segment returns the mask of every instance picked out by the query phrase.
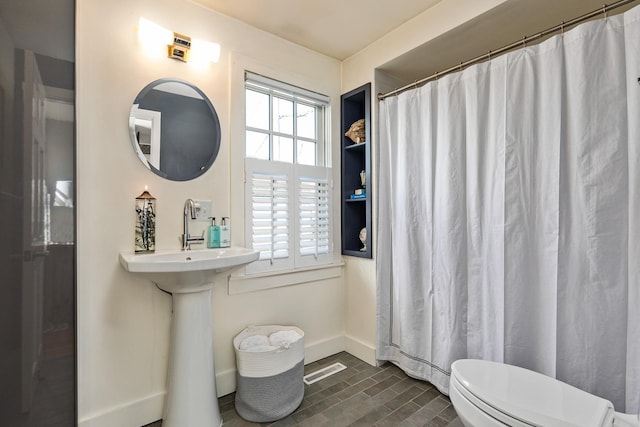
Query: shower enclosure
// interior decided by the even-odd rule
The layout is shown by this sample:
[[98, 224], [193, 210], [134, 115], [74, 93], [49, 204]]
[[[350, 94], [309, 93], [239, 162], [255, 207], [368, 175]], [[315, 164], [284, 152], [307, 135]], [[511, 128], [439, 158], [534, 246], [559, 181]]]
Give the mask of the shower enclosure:
[[0, 59], [0, 424], [13, 427], [48, 426], [70, 426], [76, 424], [75, 289], [74, 131], [75, 127], [74, 96], [74, 23], [75, 5], [72, 0], [3, 0], [0, 4], [0, 46], [4, 54]]

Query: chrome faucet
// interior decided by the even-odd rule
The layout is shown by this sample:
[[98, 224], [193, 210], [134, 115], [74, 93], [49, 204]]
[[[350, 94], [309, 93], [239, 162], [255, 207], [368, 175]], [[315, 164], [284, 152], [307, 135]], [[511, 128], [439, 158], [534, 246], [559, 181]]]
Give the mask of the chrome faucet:
[[203, 243], [205, 239], [204, 238], [204, 233], [199, 237], [191, 237], [189, 233], [189, 217], [194, 220], [196, 219], [196, 213], [195, 204], [193, 200], [190, 198], [185, 201], [183, 215], [183, 223], [182, 246], [182, 250], [191, 250], [191, 243]]

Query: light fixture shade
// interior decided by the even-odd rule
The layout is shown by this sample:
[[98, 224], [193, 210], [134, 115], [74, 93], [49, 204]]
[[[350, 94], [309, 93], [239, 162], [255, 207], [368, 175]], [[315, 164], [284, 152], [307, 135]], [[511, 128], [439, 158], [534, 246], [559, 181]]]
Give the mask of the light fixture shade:
[[140, 43], [147, 52], [154, 53], [161, 53], [166, 56], [167, 45], [173, 44], [173, 32], [155, 23], [144, 18], [140, 18], [138, 26], [138, 39]]
[[196, 59], [200, 62], [212, 62], [217, 63], [219, 59], [220, 55], [220, 45], [216, 43], [206, 41], [199, 39], [193, 39], [192, 41], [191, 52], [192, 58]]

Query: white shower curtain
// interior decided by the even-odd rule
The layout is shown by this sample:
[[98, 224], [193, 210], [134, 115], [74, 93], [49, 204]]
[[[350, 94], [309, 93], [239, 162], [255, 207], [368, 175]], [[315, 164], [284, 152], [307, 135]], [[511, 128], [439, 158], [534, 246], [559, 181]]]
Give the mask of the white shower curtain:
[[480, 358], [515, 364], [547, 374], [612, 401], [618, 410], [638, 411], [640, 396], [640, 83], [640, 7], [623, 14], [588, 23], [534, 46], [527, 47], [380, 102], [379, 185], [377, 259], [378, 312], [377, 358], [393, 361], [412, 376], [427, 379], [447, 394], [451, 363], [460, 358]]

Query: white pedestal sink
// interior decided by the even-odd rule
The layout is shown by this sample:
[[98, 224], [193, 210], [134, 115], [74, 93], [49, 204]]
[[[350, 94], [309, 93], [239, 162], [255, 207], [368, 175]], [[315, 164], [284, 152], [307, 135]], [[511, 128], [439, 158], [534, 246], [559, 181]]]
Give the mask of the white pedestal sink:
[[222, 424], [217, 399], [213, 353], [211, 309], [211, 290], [216, 278], [231, 270], [245, 265], [258, 259], [260, 252], [240, 247], [183, 251], [158, 251], [152, 254], [136, 254], [132, 252], [121, 252], [119, 257], [121, 265], [129, 272], [140, 274], [154, 282], [162, 289], [173, 294], [173, 312], [166, 399], [163, 420], [163, 427], [214, 427]]

